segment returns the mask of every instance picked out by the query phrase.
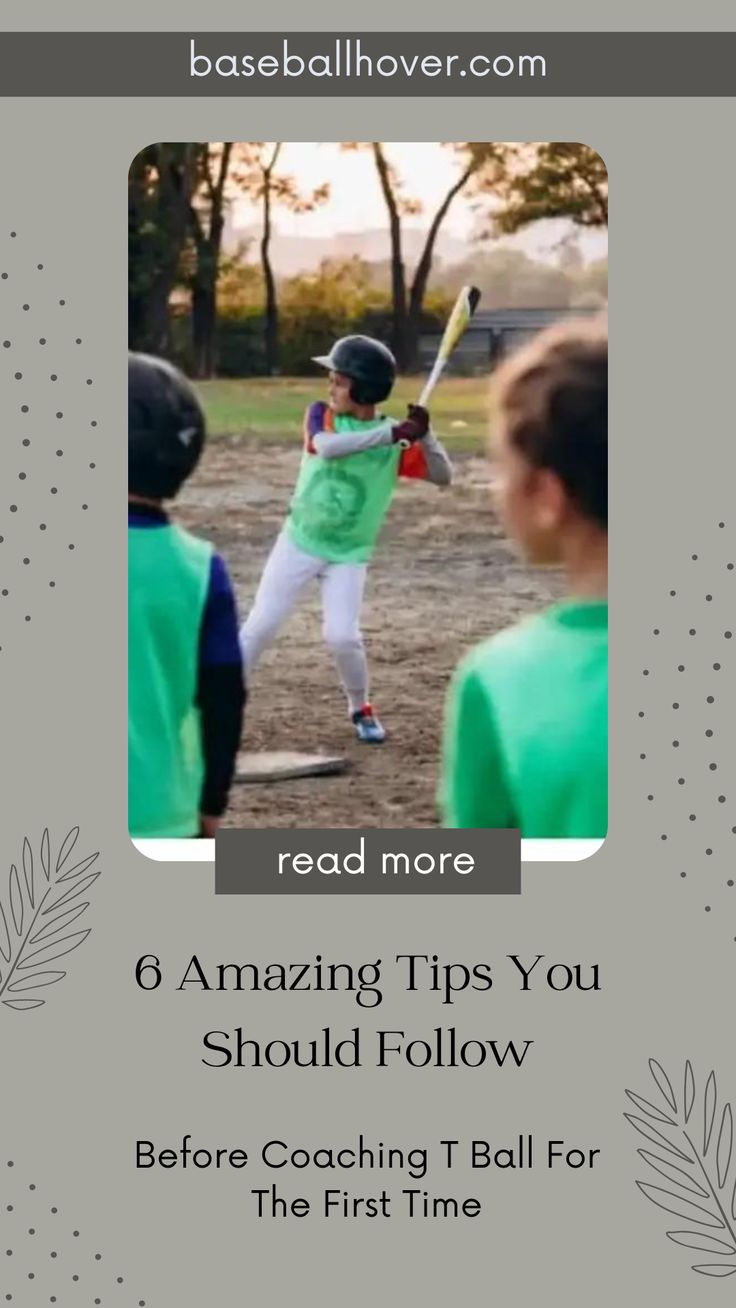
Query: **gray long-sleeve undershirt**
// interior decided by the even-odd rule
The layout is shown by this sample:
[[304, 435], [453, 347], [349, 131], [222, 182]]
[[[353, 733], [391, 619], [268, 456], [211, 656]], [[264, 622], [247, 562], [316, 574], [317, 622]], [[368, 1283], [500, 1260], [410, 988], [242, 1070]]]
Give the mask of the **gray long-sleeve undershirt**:
[[[316, 454], [324, 459], [342, 458], [374, 448], [391, 445], [393, 441], [393, 428], [398, 424], [385, 420], [362, 431], [320, 432], [311, 439]], [[427, 480], [439, 486], [449, 485], [452, 478], [452, 467], [446, 450], [431, 430], [417, 441], [424, 453], [427, 469]]]

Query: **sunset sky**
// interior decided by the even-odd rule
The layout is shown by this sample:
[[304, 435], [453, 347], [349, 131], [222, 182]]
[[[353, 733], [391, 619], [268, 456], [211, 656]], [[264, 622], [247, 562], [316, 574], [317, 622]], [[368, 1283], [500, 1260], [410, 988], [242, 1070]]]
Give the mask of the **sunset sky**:
[[[310, 214], [294, 215], [280, 207], [275, 214], [276, 226], [283, 235], [325, 236], [338, 232], [385, 227], [386, 212], [372, 156], [368, 151], [345, 153], [334, 143], [285, 143], [279, 159], [278, 170], [294, 175], [303, 190], [310, 190], [326, 181], [331, 183], [330, 200]], [[434, 211], [458, 173], [458, 162], [452, 152], [436, 143], [390, 143], [386, 153], [404, 181], [406, 194], [422, 201], [425, 212], [416, 217], [405, 217], [405, 225], [426, 228], [428, 215]], [[558, 240], [568, 225], [541, 223], [509, 241], [532, 254], [543, 257]], [[469, 200], [460, 195], [453, 203], [443, 229], [447, 235], [457, 238], [467, 237], [474, 228], [476, 219]], [[607, 251], [607, 232], [584, 233], [580, 232], [581, 249], [588, 260], [603, 257]], [[258, 222], [258, 214], [247, 199], [238, 198], [232, 208], [236, 226], [248, 226]]]

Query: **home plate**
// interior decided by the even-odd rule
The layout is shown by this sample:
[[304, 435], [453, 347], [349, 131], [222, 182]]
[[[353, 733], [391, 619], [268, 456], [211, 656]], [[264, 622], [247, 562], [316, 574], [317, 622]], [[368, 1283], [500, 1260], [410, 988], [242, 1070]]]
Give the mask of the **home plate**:
[[290, 751], [266, 751], [257, 753], [240, 753], [237, 758], [235, 776], [235, 781], [245, 783], [262, 783], [313, 776], [324, 776], [340, 774], [345, 771], [348, 765], [348, 759], [342, 756], [333, 756], [315, 753], [310, 754]]

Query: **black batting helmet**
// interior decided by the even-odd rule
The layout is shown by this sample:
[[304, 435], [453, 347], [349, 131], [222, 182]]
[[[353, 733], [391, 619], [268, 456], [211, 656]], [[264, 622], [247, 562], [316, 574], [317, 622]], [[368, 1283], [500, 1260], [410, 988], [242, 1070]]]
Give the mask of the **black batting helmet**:
[[390, 350], [378, 340], [362, 335], [352, 335], [340, 339], [333, 346], [329, 355], [313, 357], [313, 361], [330, 370], [350, 378], [352, 382], [351, 397], [356, 404], [375, 404], [387, 398], [394, 384], [396, 376], [396, 362]]
[[131, 493], [154, 499], [172, 499], [197, 465], [202, 452], [206, 433], [204, 413], [193, 388], [181, 372], [165, 360], [142, 354], [130, 353], [128, 361], [128, 486]]

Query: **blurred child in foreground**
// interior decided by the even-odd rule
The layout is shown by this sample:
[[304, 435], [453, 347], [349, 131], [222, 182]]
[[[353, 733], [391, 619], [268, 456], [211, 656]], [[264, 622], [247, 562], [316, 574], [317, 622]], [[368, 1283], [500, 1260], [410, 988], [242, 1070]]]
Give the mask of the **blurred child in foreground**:
[[180, 372], [161, 359], [132, 353], [129, 357], [128, 472], [128, 740], [129, 832], [133, 838], [213, 837], [226, 808], [241, 731], [245, 691], [234, 594], [225, 564], [209, 542], [194, 536], [172, 522], [164, 503], [174, 498], [199, 461], [206, 436], [204, 414], [192, 388]]
[[507, 530], [529, 565], [562, 569], [568, 598], [502, 632], [472, 650], [457, 668], [448, 697], [443, 749], [440, 803], [445, 826], [467, 828], [520, 828], [522, 838], [604, 838], [607, 830], [608, 680], [607, 529], [608, 486], [608, 339], [605, 321], [583, 321], [552, 327], [514, 355], [497, 373], [500, 422], [498, 456], [501, 479], [501, 510]]

